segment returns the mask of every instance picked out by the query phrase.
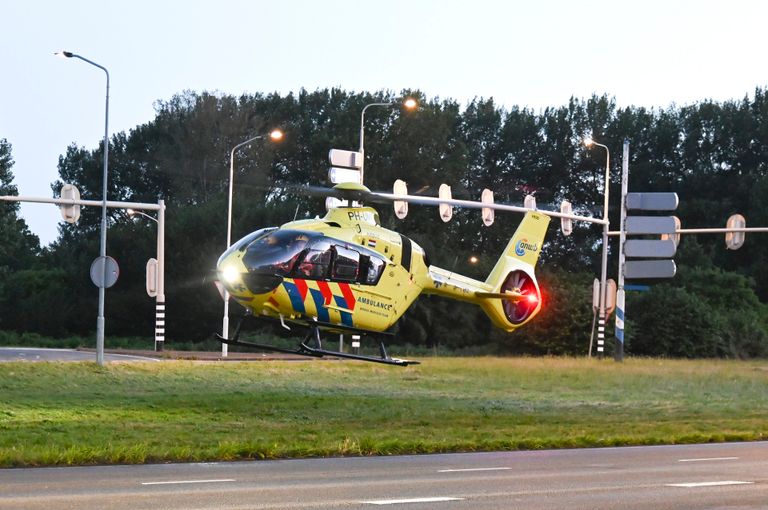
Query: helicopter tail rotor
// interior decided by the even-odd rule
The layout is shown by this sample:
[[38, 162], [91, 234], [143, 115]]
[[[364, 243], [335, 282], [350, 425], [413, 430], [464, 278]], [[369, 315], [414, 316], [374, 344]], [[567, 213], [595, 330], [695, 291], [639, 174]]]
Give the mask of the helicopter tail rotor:
[[541, 293], [533, 271], [539, 256], [550, 219], [545, 215], [534, 212], [528, 212], [485, 282], [493, 291], [485, 293], [478, 293], [478, 297], [484, 298], [480, 305], [498, 327], [510, 331], [527, 322], [537, 314], [542, 306]]

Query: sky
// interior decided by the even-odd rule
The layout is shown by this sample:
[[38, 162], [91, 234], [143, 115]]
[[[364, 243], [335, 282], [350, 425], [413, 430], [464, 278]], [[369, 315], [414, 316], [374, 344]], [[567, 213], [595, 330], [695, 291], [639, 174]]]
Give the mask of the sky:
[[[539, 109], [567, 104], [569, 98], [608, 94], [621, 106], [668, 107], [712, 99], [718, 101], [753, 97], [755, 88], [768, 86], [765, 52], [768, 47], [768, 2], [761, 0], [646, 0], [633, 2], [618, 0], [284, 0], [276, 1], [248, 0], [133, 0], [129, 2], [74, 0], [0, 0], [0, 136], [12, 144], [14, 182], [22, 196], [52, 197], [51, 183], [58, 179], [57, 160], [71, 144], [93, 150], [104, 137], [106, 73], [80, 60], [55, 58], [54, 53], [66, 49], [106, 67], [110, 73], [109, 134], [128, 131], [155, 118], [154, 103], [186, 90], [231, 94], [289, 92], [337, 87], [352, 92], [419, 89], [429, 98], [454, 99], [464, 105], [476, 97], [492, 98], [501, 106]], [[21, 215], [44, 246], [56, 240], [61, 217], [56, 207], [48, 204], [22, 204]]]

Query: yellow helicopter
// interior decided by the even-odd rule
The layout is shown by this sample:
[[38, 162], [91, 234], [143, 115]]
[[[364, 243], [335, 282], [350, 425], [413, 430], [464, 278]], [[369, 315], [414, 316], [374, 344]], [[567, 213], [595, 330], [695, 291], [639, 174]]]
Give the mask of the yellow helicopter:
[[[216, 276], [232, 298], [246, 309], [246, 315], [239, 321], [232, 339], [216, 335], [221, 343], [319, 357], [326, 355], [403, 366], [419, 362], [389, 357], [382, 342], [379, 357], [354, 354], [324, 349], [320, 337], [320, 330], [363, 334], [387, 332], [421, 294], [433, 294], [476, 304], [482, 308], [496, 326], [507, 331], [513, 331], [530, 321], [542, 308], [541, 294], [534, 272], [550, 219], [540, 212], [509, 206], [513, 210], [525, 212], [525, 216], [485, 281], [480, 281], [430, 265], [427, 255], [419, 245], [404, 235], [381, 226], [378, 212], [371, 207], [357, 205], [356, 200], [375, 199], [438, 203], [421, 197], [402, 197], [373, 193], [360, 183], [343, 183], [335, 186], [333, 191], [347, 200], [346, 205], [330, 208], [324, 218], [293, 221], [280, 226], [255, 231], [236, 242], [219, 257]], [[278, 321], [286, 328], [297, 325], [309, 328], [308, 334], [295, 350], [239, 340], [240, 327], [247, 316]], [[477, 201], [458, 204], [478, 208]]]

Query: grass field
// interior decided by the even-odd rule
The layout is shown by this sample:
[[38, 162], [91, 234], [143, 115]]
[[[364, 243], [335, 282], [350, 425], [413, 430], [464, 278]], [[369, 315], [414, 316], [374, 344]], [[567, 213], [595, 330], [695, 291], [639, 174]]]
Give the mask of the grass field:
[[406, 369], [353, 362], [321, 361], [222, 362], [214, 363], [182, 362], [112, 364], [101, 368], [92, 363], [0, 363], [0, 466], [15, 466], [251, 459], [319, 456], [366, 455], [676, 443], [768, 439], [768, 362], [711, 361], [629, 360], [623, 363], [569, 358], [433, 358]]

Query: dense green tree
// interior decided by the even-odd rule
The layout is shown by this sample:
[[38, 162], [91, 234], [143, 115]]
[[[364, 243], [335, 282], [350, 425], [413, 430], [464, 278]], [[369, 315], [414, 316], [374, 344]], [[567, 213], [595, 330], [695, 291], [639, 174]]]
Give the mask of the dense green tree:
[[[419, 111], [410, 112], [394, 107], [371, 107], [365, 115], [365, 182], [371, 189], [388, 191], [396, 178], [406, 179], [411, 192], [435, 196], [440, 183], [449, 183], [456, 198], [478, 199], [484, 187], [494, 191], [496, 201], [520, 205], [527, 194], [534, 195], [540, 208], [557, 209], [564, 198], [570, 200], [579, 214], [602, 215], [606, 151], [583, 146], [583, 137], [588, 134], [610, 148], [611, 229], [618, 225], [622, 142], [630, 140], [630, 191], [677, 191], [681, 201], [677, 214], [685, 227], [721, 226], [732, 213], [745, 214], [749, 226], [768, 225], [768, 102], [765, 91], [757, 88], [753, 97], [721, 103], [710, 101], [666, 109], [618, 108], [610, 96], [594, 96], [536, 112], [521, 107], [501, 108], [490, 98], [476, 98], [464, 106], [450, 99], [430, 99], [417, 90], [353, 93], [336, 88], [294, 93], [235, 96], [187, 91], [157, 104], [154, 120], [111, 138], [109, 198], [145, 202], [166, 199], [168, 332], [172, 341], [199, 339], [220, 327], [221, 301], [208, 276], [224, 246], [230, 149], [244, 140], [279, 126], [287, 134], [279, 145], [260, 139], [235, 154], [233, 239], [265, 226], [278, 225], [293, 219], [323, 214], [323, 199], [296, 193], [295, 184], [326, 185], [328, 149], [358, 149], [361, 110], [372, 102], [396, 103], [406, 94], [419, 99]], [[685, 236], [676, 257], [681, 270], [673, 281], [655, 285], [650, 293], [631, 296], [628, 331], [630, 353], [684, 356], [754, 356], [766, 354], [766, 321], [762, 303], [768, 301], [768, 237], [748, 233], [746, 245], [737, 252], [724, 250], [722, 236]], [[397, 341], [464, 348], [478, 342], [494, 345], [499, 352], [538, 353], [584, 353], [589, 337], [591, 279], [599, 272], [602, 228], [577, 222], [570, 237], [561, 236], [557, 219], [551, 223], [540, 264], [546, 307], [533, 323], [510, 336], [493, 328], [478, 307], [439, 298], [419, 299], [395, 329]], [[57, 286], [44, 287], [45, 278], [55, 277], [69, 293], [64, 314], [51, 314], [51, 331], [88, 333], [95, 325], [71, 318], [92, 316], [97, 297], [85, 270], [98, 252], [100, 210], [85, 207], [79, 224], [61, 226], [58, 240], [36, 259], [36, 244], [16, 215], [17, 206], [0, 208], [0, 230], [8, 241], [0, 247], [0, 270], [13, 271], [13, 286], [29, 289], [3, 302], [20, 327], [43, 330], [27, 319], [36, 306], [55, 306]], [[390, 206], [379, 206], [383, 224], [418, 241], [433, 264], [483, 280], [520, 219], [517, 215], [499, 213], [493, 226], [483, 228], [479, 211], [455, 210], [452, 222], [443, 224], [434, 208], [412, 207], [405, 221], [395, 219]], [[107, 296], [108, 334], [142, 334], [153, 331], [152, 301], [144, 293], [144, 263], [154, 254], [155, 224], [111, 209], [108, 252], [120, 262], [121, 279]], [[64, 181], [76, 184], [87, 199], [101, 194], [101, 147], [92, 150], [71, 145], [60, 159], [56, 192]], [[0, 189], [12, 194], [10, 146], [0, 143]], [[618, 262], [614, 240], [608, 265], [612, 274]], [[466, 263], [470, 254], [479, 256], [478, 264]], [[131, 315], [109, 311], [132, 310]]]
[[[11, 294], [18, 287], [10, 278], [18, 271], [29, 270], [35, 265], [36, 257], [40, 250], [38, 238], [30, 232], [24, 220], [18, 216], [19, 208], [19, 203], [2, 201], [0, 205], [0, 328], [7, 329], [16, 329], [21, 326], [16, 317], [15, 303], [17, 299]], [[12, 165], [13, 167], [12, 148], [7, 139], [0, 139], [0, 195], [13, 196], [18, 195], [17, 189], [13, 182]]]

